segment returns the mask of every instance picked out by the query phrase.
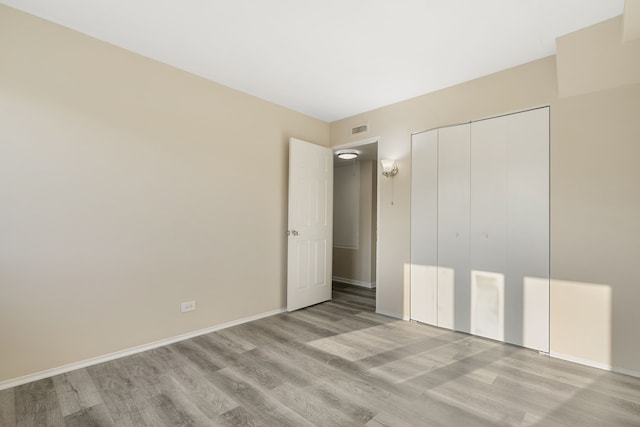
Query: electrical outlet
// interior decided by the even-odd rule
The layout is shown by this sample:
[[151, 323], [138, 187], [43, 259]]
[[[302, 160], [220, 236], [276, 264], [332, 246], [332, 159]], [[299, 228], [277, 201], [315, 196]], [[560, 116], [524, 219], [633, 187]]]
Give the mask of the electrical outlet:
[[182, 302], [180, 306], [181, 312], [185, 312], [192, 311], [196, 309], [196, 302], [194, 301], [189, 301], [187, 302]]

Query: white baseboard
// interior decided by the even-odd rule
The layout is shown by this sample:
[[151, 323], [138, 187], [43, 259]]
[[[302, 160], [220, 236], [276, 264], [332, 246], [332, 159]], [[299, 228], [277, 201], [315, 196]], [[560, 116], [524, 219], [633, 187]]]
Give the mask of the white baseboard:
[[366, 288], [372, 289], [376, 287], [376, 283], [374, 282], [367, 282], [350, 279], [334, 276], [332, 278], [333, 281]]
[[640, 378], [640, 371], [636, 371], [627, 369], [625, 368], [613, 367], [613, 372], [635, 377]]
[[640, 372], [635, 371], [624, 368], [616, 367], [609, 364], [594, 361], [563, 354], [554, 352], [550, 352], [548, 356], [575, 363], [604, 370], [623, 374], [631, 376], [640, 378]]
[[609, 371], [613, 370], [611, 365], [586, 359], [580, 358], [573, 356], [554, 352], [550, 352], [549, 356], [559, 359], [592, 367]]
[[179, 335], [165, 339], [141, 345], [84, 360], [65, 365], [2, 381], [0, 381], [0, 391], [31, 382], [102, 363], [135, 354], [181, 341], [227, 328], [285, 312], [285, 307], [236, 320]]
[[410, 320], [409, 316], [405, 316], [395, 313], [388, 312], [380, 310], [376, 310], [376, 313], [379, 314], [389, 317], [390, 317], [406, 321], [408, 321]]

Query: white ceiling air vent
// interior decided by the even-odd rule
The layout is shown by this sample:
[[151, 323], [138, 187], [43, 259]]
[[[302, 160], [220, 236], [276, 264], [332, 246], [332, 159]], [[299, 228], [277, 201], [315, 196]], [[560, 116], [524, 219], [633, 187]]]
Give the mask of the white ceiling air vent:
[[368, 125], [367, 123], [363, 123], [351, 128], [351, 134], [353, 135], [362, 133], [366, 133], [368, 130]]

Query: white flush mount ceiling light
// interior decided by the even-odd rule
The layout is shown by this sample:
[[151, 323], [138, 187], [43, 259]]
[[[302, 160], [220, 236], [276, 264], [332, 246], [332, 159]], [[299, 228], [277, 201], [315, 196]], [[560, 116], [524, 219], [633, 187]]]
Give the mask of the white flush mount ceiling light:
[[395, 161], [393, 160], [385, 159], [381, 159], [380, 162], [382, 166], [382, 175], [383, 175], [388, 178], [394, 176], [398, 173], [398, 169]]
[[353, 150], [344, 150], [337, 152], [337, 157], [341, 159], [348, 160], [356, 159], [357, 158], [359, 154], [357, 151]]

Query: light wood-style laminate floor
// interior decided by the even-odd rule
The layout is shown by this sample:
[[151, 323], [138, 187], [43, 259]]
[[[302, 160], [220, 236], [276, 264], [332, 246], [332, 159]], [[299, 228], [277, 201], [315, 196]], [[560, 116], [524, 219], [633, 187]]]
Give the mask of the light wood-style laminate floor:
[[640, 379], [590, 368], [542, 356], [536, 352], [467, 335], [374, 314], [374, 291], [335, 283], [333, 301], [291, 313], [285, 313], [142, 353], [13, 388], [0, 392], [0, 426], [22, 426], [312, 426], [533, 426], [640, 426]]

